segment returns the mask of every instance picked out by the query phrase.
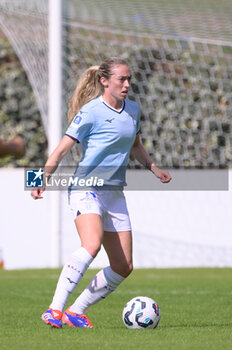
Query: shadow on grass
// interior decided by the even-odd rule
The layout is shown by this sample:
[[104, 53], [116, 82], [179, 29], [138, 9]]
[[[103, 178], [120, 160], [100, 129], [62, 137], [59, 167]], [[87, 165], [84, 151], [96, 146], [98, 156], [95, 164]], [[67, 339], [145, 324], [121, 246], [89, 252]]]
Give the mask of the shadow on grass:
[[[207, 323], [209, 324], [184, 324], [174, 325], [170, 325], [164, 326], [166, 325], [160, 325], [156, 328], [154, 329], [168, 329], [177, 328], [198, 328], [219, 327], [232, 327], [232, 321], [231, 323], [213, 324]], [[114, 329], [123, 330], [127, 330], [131, 331], [132, 330], [134, 331], [134, 329], [129, 329], [123, 327], [115, 326], [110, 326], [108, 325], [107, 329]], [[136, 330], [139, 331], [140, 331], [140, 329]]]
[[161, 328], [166, 328], [164, 329], [169, 328], [199, 328], [216, 327], [232, 327], [232, 323], [217, 324], [213, 324], [207, 323], [209, 324], [186, 324], [178, 325], [162, 326], [158, 327]]

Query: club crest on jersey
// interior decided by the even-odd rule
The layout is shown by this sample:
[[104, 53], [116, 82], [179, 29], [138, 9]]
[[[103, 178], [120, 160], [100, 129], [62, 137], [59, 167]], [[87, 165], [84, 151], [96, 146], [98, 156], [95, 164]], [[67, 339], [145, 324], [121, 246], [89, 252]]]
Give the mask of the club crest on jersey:
[[76, 116], [75, 117], [73, 121], [73, 123], [77, 124], [78, 125], [79, 125], [82, 119], [82, 117], [78, 115]]

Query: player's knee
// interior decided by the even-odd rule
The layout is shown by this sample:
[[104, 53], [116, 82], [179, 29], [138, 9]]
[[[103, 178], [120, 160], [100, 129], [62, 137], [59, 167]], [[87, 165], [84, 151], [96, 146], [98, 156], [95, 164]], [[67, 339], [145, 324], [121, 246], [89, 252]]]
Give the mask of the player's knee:
[[125, 264], [121, 264], [117, 266], [112, 267], [113, 270], [120, 275], [125, 278], [129, 276], [133, 270], [133, 264], [131, 263], [127, 263]]
[[100, 250], [101, 248], [101, 243], [91, 243], [93, 244], [89, 244], [84, 247], [93, 258], [95, 258]]

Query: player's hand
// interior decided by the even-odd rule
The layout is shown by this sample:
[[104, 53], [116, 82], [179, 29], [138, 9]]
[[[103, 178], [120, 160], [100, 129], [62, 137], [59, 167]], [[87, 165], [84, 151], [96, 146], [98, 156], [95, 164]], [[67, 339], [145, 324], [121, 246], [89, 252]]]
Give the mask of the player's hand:
[[162, 183], [169, 183], [171, 180], [172, 179], [171, 176], [168, 171], [163, 170], [154, 165], [154, 166], [151, 167], [151, 171], [154, 173], [157, 178], [159, 178]]
[[45, 189], [46, 188], [36, 188], [32, 190], [31, 193], [32, 198], [36, 200], [37, 199], [42, 199], [43, 197], [42, 195]]

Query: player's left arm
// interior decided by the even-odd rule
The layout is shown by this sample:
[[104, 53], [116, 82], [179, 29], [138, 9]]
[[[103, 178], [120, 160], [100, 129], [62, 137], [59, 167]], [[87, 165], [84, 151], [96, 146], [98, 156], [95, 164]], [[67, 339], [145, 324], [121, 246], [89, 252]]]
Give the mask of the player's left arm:
[[171, 177], [168, 171], [163, 170], [156, 166], [144, 148], [141, 142], [140, 141], [140, 137], [139, 133], [138, 133], [131, 149], [131, 153], [141, 164], [152, 172], [156, 177], [160, 179], [161, 182], [166, 183], [170, 182], [171, 178]]

